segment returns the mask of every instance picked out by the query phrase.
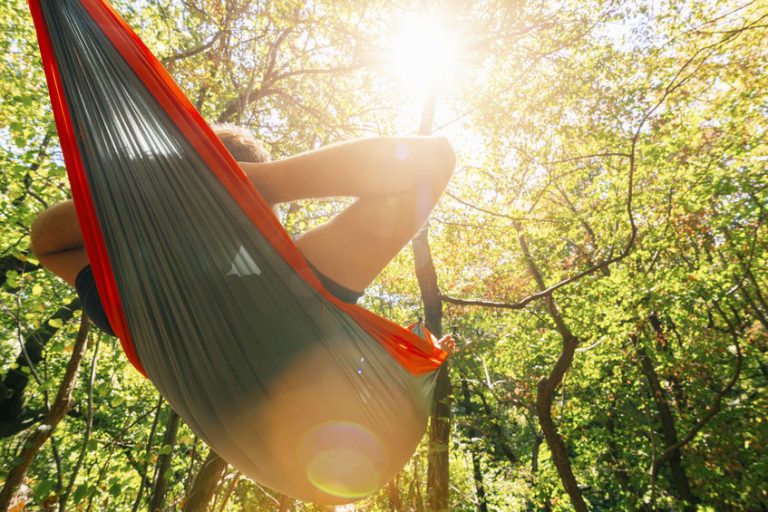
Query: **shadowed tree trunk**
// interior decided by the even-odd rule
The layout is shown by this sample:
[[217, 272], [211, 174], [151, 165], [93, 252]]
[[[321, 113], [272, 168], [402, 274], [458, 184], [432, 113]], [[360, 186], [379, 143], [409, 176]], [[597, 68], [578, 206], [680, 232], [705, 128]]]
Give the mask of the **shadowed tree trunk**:
[[[179, 417], [177, 413], [171, 409], [169, 413], [169, 418], [167, 423], [162, 446], [162, 451], [157, 464], [157, 473], [149, 510], [153, 512], [163, 510], [167, 485], [167, 481], [166, 474], [169, 470], [173, 452], [172, 448], [175, 446], [179, 423]], [[169, 451], [166, 447], [170, 447]]]
[[[448, 511], [449, 495], [449, 464], [450, 404], [451, 385], [448, 374], [448, 363], [444, 363], [438, 372], [429, 432], [428, 465], [428, 505], [430, 512]], [[419, 284], [424, 310], [426, 327], [438, 338], [442, 337], [442, 303], [437, 282], [437, 275], [432, 258], [428, 240], [428, 222], [412, 241], [416, 276]], [[430, 135], [436, 104], [436, 97], [434, 93], [429, 93], [423, 109], [419, 135]]]
[[[633, 341], [636, 346], [642, 373], [646, 377], [661, 424], [665, 447], [677, 446], [679, 439], [673, 416], [651, 359], [645, 349], [639, 345], [638, 335], [633, 335]], [[667, 461], [669, 465], [673, 487], [678, 498], [687, 502], [683, 510], [692, 512], [696, 510], [697, 499], [692, 492], [687, 475], [682, 463], [682, 456], [679, 448], [675, 448], [671, 453]]]
[[518, 456], [513, 451], [507, 440], [507, 437], [504, 432], [500, 421], [488, 402], [482, 390], [476, 390], [475, 396], [479, 397], [482, 405], [484, 413], [492, 428], [494, 433], [495, 441], [497, 447], [504, 455], [509, 462], [511, 467], [514, 467], [519, 460]]
[[[473, 475], [475, 483], [477, 500], [477, 508], [478, 512], [488, 512], [488, 509], [480, 456], [476, 443], [480, 438], [481, 433], [474, 425], [470, 425], [468, 429], [468, 434], [470, 438], [470, 451], [473, 468]], [[461, 385], [464, 411], [470, 422], [477, 416], [471, 400], [469, 386], [466, 379], [462, 377]]]
[[227, 468], [227, 464], [224, 460], [211, 450], [203, 463], [201, 468], [190, 490], [183, 508], [183, 512], [205, 512]]
[[[574, 509], [578, 512], [587, 512], [587, 507], [572, 469], [565, 444], [557, 429], [552, 414], [552, 406], [555, 393], [572, 363], [579, 340], [572, 334], [550, 293], [544, 298], [547, 311], [562, 339], [562, 347], [561, 352], [554, 366], [547, 377], [542, 378], [538, 384], [536, 408], [541, 428], [564, 487], [570, 498]], [[533, 277], [541, 291], [548, 289], [538, 266], [534, 260], [522, 231], [522, 227], [519, 223], [515, 223], [519, 243], [529, 272]]]
[[25, 340], [22, 350], [15, 360], [16, 368], [7, 371], [3, 380], [0, 384], [0, 438], [12, 436], [28, 427], [42, 416], [42, 412], [24, 410], [25, 392], [30, 376], [30, 365], [35, 366], [42, 360], [44, 347], [47, 343], [72, 317], [76, 311], [80, 309], [80, 299], [75, 299], [55, 312], [34, 331], [24, 336]]
[[390, 508], [393, 512], [403, 512], [402, 503], [400, 497], [400, 492], [398, 483], [399, 477], [399, 473], [392, 481], [387, 484], [387, 493], [389, 498], [389, 502]]
[[76, 377], [86, 350], [89, 324], [87, 317], [83, 315], [71, 356], [54, 402], [39, 428], [34, 431], [23, 445], [22, 451], [18, 456], [19, 463], [10, 470], [0, 495], [0, 512], [8, 510], [10, 503], [24, 479], [31, 464], [40, 449], [51, 436], [58, 425], [72, 405], [72, 393], [76, 383]]

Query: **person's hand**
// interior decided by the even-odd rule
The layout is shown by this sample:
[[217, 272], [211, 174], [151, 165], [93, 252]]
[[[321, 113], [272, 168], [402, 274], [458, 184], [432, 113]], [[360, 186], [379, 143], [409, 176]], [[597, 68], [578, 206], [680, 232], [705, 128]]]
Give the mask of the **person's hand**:
[[454, 338], [450, 335], [446, 335], [438, 341], [438, 347], [449, 354], [453, 353], [456, 348], [456, 342]]

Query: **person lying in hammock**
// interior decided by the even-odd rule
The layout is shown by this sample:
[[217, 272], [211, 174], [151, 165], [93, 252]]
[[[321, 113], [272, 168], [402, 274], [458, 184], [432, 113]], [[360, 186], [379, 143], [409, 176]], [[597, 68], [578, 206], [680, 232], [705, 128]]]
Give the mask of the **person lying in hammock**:
[[[194, 310], [183, 335], [162, 340], [151, 333], [142, 337], [145, 359], [141, 361], [154, 384], [185, 421], [221, 457], [254, 480], [285, 494], [316, 503], [341, 504], [362, 498], [389, 482], [411, 457], [424, 432], [430, 404], [425, 397], [434, 384], [434, 374], [412, 376], [374, 342], [366, 342], [359, 327], [313, 296], [293, 297], [290, 290], [254, 306], [238, 299], [226, 306], [227, 321], [217, 317], [211, 325], [196, 321], [208, 311]], [[271, 162], [262, 147], [245, 129], [220, 126], [214, 130], [269, 206], [310, 197], [351, 196], [358, 199], [327, 223], [306, 232], [294, 242], [328, 292], [343, 302], [355, 303], [376, 276], [424, 224], [454, 172], [454, 153], [448, 140], [433, 137], [379, 138], [351, 141]], [[77, 288], [86, 314], [105, 331], [112, 332], [94, 282], [73, 203], [67, 200], [41, 213], [32, 225], [32, 248], [40, 263]], [[236, 289], [243, 283], [271, 286], [291, 285], [291, 280], [262, 282], [259, 269], [237, 273], [237, 256], [228, 251], [217, 271], [187, 263], [188, 275], [210, 282], [192, 283], [203, 295]], [[138, 295], [142, 306], [151, 305], [148, 318], [155, 321], [169, 310], [163, 329], [177, 320], [172, 314], [188, 304], [169, 304]], [[295, 339], [248, 317], [250, 309], [266, 312], [280, 322], [308, 321], [306, 327], [286, 326]], [[126, 279], [145, 279], [160, 298], [171, 291], [151, 286], [160, 273], [153, 265], [144, 265], [138, 277], [125, 267]], [[162, 201], [173, 198], [152, 196], [160, 223], [166, 221]], [[172, 219], [167, 228], [179, 231], [182, 239], [194, 234], [180, 229], [180, 219]], [[221, 326], [220, 332], [202, 336], [196, 325]], [[162, 247], [132, 248], [139, 258], [145, 248], [164, 254]], [[211, 215], [210, 211], [195, 203], [195, 214]], [[452, 338], [445, 337], [442, 348], [452, 350]], [[169, 272], [185, 264], [171, 259]], [[135, 342], [144, 324], [138, 323], [132, 336]], [[254, 351], [254, 332], [263, 344]], [[122, 245], [122, 232], [109, 234]], [[325, 337], [314, 344], [312, 337], [322, 331]], [[184, 229], [196, 230], [195, 223], [187, 221]], [[194, 337], [200, 344], [184, 344]], [[144, 183], [151, 193], [155, 183]], [[200, 299], [182, 294], [188, 300]]]
[[[302, 199], [345, 196], [359, 199], [327, 223], [310, 230], [294, 241], [328, 291], [343, 301], [353, 303], [361, 297], [365, 289], [423, 225], [443, 192], [454, 170], [454, 154], [450, 143], [444, 138], [429, 137], [364, 139], [323, 148], [273, 162], [261, 143], [244, 128], [222, 125], [213, 128], [221, 141], [241, 166], [250, 180], [270, 206]], [[113, 334], [97, 292], [85, 249], [73, 202], [69, 200], [57, 204], [39, 214], [32, 225], [31, 238], [32, 250], [40, 263], [77, 289], [85, 312], [96, 325], [108, 333]]]

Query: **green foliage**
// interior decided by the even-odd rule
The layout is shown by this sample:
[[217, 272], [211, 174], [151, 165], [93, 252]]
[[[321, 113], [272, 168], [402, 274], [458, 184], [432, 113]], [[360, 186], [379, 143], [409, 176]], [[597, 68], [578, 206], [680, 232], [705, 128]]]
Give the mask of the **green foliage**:
[[[487, 0], [462, 4], [433, 16], [452, 18], [466, 38], [459, 75], [441, 89], [435, 125], [453, 141], [460, 162], [456, 174], [430, 224], [430, 242], [444, 296], [481, 303], [465, 305], [445, 299], [444, 331], [454, 333], [460, 349], [452, 356], [451, 511], [479, 510], [481, 489], [488, 510], [571, 510], [572, 506], [541, 430], [537, 400], [540, 381], [549, 376], [563, 348], [562, 333], [543, 298], [515, 305], [540, 290], [520, 242], [522, 237], [546, 286], [569, 281], [551, 295], [567, 327], [579, 341], [574, 359], [555, 395], [552, 412], [584, 500], [595, 510], [684, 509], [680, 470], [701, 509], [757, 510], [768, 506], [768, 356], [767, 130], [766, 3], [704, 2], [508, 2]], [[277, 158], [351, 137], [415, 132], [420, 98], [414, 98], [382, 57], [388, 36], [413, 6], [400, 3], [125, 0], [114, 2], [208, 120], [250, 125]], [[1, 478], [19, 461], [19, 450], [56, 395], [76, 336], [76, 323], [51, 316], [75, 297], [69, 287], [38, 267], [29, 250], [29, 229], [37, 213], [69, 195], [31, 20], [24, 0], [0, 3], [0, 200], [0, 362], [4, 378], [15, 371], [27, 376], [22, 418], [1, 418], [20, 427], [0, 440]], [[128, 366], [117, 341], [104, 336], [95, 359], [95, 383], [90, 386], [90, 361], [80, 370], [72, 410], [33, 462], [25, 482], [30, 510], [61, 500], [79, 464], [67, 505], [85, 510], [131, 510], [141, 488], [140, 504], [149, 502], [158, 457], [170, 455], [167, 506], [179, 508], [204, 458], [203, 444], [183, 425], [172, 445], [161, 441], [167, 415], [153, 387]], [[420, 315], [421, 305], [409, 249], [389, 265], [363, 298], [364, 306], [406, 325]], [[394, 484], [360, 504], [358, 510], [424, 510], [427, 480], [426, 446], [422, 445]], [[220, 504], [233, 486], [226, 510], [269, 510], [281, 497], [229, 472], [216, 493]], [[282, 206], [281, 216], [292, 236], [324, 222], [349, 202], [330, 200]], [[42, 346], [40, 362], [30, 368], [19, 348], [43, 327], [56, 334]], [[665, 407], [680, 448], [668, 458], [670, 424], [663, 419]], [[78, 461], [90, 420], [91, 430], [82, 461]], [[314, 505], [296, 503], [294, 510], [322, 510]], [[3, 384], [0, 401], [11, 397]], [[97, 334], [91, 334], [89, 361]]]

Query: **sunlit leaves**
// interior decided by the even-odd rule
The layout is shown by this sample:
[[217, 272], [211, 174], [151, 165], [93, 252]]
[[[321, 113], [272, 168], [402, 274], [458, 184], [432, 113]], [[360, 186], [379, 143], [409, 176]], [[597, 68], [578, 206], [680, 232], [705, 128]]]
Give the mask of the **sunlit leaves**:
[[[586, 500], [597, 510], [635, 510], [654, 499], [658, 509], [682, 507], [666, 466], [651, 490], [649, 467], [664, 449], [658, 412], [640, 363], [641, 349], [649, 355], [681, 438], [702, 418], [733, 374], [739, 346], [745, 362], [737, 386], [723, 398], [722, 409], [682, 450], [685, 469], [697, 498], [712, 510], [765, 508], [767, 407], [766, 257], [766, 90], [765, 2], [552, 2], [487, 0], [438, 8], [440, 17], [453, 17], [467, 38], [460, 73], [440, 90], [436, 128], [453, 141], [459, 160], [457, 171], [430, 224], [430, 239], [442, 293], [459, 298], [513, 303], [538, 290], [522, 256], [515, 224], [519, 226], [548, 286], [621, 253], [629, 238], [629, 167], [633, 164], [632, 213], [639, 232], [627, 258], [558, 290], [554, 296], [580, 345], [553, 409]], [[233, 121], [252, 127], [277, 158], [350, 137], [415, 133], [421, 98], [406, 96], [402, 83], [382, 63], [386, 42], [417, 4], [349, 2], [149, 1], [114, 3], [209, 121]], [[568, 511], [570, 504], [540, 433], [535, 404], [538, 383], [554, 365], [563, 344], [541, 300], [519, 310], [445, 305], [444, 330], [455, 333], [459, 347], [451, 368], [455, 387], [465, 378], [471, 394], [469, 406], [456, 399], [452, 451], [453, 510], [477, 510], [471, 452], [477, 446], [489, 507], [504, 511], [537, 508]], [[36, 507], [60, 496], [56, 458], [65, 482], [82, 446], [89, 393], [93, 401], [93, 433], [69, 504], [107, 510], [130, 510], [145, 474], [150, 478], [159, 455], [172, 455], [168, 492], [178, 506], [200, 464], [202, 445], [182, 426], [177, 445], [148, 444], [155, 413], [156, 392], [125, 360], [117, 341], [104, 337], [92, 390], [85, 371], [80, 374], [73, 411], [60, 427], [31, 468], [29, 483]], [[32, 26], [23, 0], [0, 3], [0, 210], [2, 255], [29, 262], [29, 228], [36, 213], [69, 195]], [[55, 394], [72, 348], [76, 325], [49, 317], [75, 295], [49, 273], [16, 266], [2, 269], [0, 352], [4, 373], [18, 370], [30, 379], [24, 406], [31, 415], [43, 412]], [[408, 249], [389, 265], [363, 298], [363, 305], [405, 325], [422, 314]], [[349, 202], [332, 200], [282, 206], [282, 218], [292, 236], [325, 222]], [[425, 497], [426, 465], [423, 446], [398, 478], [399, 499], [415, 510]], [[20, 341], [40, 326], [55, 331], [34, 371], [19, 362]], [[274, 499], [249, 481], [238, 483], [228, 508], [259, 510], [274, 506]], [[19, 437], [0, 442], [3, 469], [14, 463]], [[365, 510], [392, 510], [387, 490], [360, 505]]]

